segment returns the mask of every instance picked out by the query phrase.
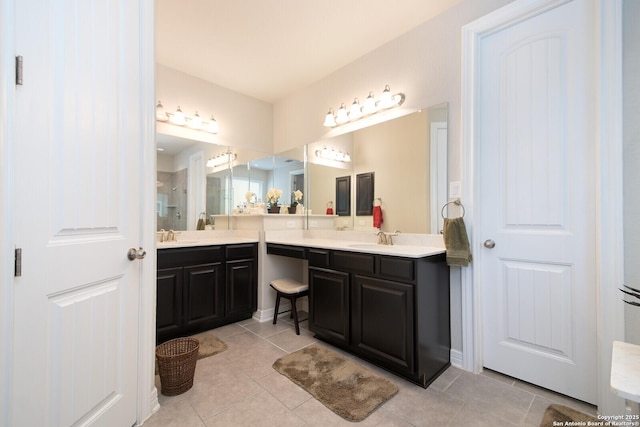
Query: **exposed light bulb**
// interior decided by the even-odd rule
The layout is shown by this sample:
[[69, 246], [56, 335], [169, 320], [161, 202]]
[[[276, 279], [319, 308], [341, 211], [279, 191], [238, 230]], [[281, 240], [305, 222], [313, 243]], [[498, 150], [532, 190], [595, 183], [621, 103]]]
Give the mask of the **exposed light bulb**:
[[160, 101], [158, 101], [156, 108], [156, 120], [163, 122], [169, 121], [169, 117]]
[[207, 127], [208, 132], [215, 134], [219, 133], [219, 128], [218, 124], [213, 115], [212, 115]]
[[333, 109], [330, 109], [326, 116], [325, 115], [325, 120], [323, 124], [326, 127], [334, 127], [337, 125]]
[[194, 129], [198, 129], [198, 130], [202, 128], [202, 120], [200, 116], [196, 110], [194, 117], [189, 120], [189, 127], [193, 128]]
[[372, 114], [376, 112], [376, 103], [375, 98], [373, 92], [370, 92], [368, 96], [365, 101], [362, 111], [362, 113], [368, 115], [368, 114]]
[[171, 118], [172, 123], [177, 125], [182, 126], [186, 125], [186, 120], [184, 114], [180, 108], [180, 106], [179, 105], [176, 111]]
[[388, 108], [392, 106], [392, 99], [389, 85], [386, 85], [380, 97], [379, 106], [381, 108]]
[[350, 107], [349, 114], [349, 120], [356, 120], [362, 117], [362, 109], [359, 103], [359, 101], [357, 97], [356, 97]]
[[336, 123], [339, 124], [343, 124], [349, 121], [349, 119], [345, 105], [342, 103], [336, 115]]

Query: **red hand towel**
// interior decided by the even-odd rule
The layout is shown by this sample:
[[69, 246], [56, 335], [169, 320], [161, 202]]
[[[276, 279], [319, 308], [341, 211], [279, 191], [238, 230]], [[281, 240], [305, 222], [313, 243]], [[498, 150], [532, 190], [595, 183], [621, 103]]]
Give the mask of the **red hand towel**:
[[374, 228], [380, 228], [383, 221], [383, 217], [382, 213], [381, 206], [374, 206], [373, 209], [373, 224]]

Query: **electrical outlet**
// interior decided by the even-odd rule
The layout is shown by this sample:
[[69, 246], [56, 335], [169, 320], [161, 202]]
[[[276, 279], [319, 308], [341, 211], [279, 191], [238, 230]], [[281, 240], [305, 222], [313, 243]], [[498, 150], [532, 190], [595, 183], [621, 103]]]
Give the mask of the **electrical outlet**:
[[295, 228], [295, 222], [293, 221], [287, 221], [287, 227], [290, 228]]

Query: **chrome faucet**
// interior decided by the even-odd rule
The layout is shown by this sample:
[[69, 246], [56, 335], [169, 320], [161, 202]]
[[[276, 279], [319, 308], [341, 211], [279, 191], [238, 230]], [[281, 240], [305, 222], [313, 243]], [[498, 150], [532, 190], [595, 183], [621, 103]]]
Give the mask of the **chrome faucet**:
[[395, 233], [385, 233], [381, 230], [379, 230], [375, 233], [378, 237], [378, 244], [385, 245], [393, 245], [393, 236], [397, 236], [397, 234]]
[[166, 241], [176, 241], [176, 233], [173, 231], [175, 230], [169, 230], [167, 234]]
[[167, 239], [166, 231], [164, 229], [160, 229], [159, 234], [160, 232], [160, 242], [165, 242]]

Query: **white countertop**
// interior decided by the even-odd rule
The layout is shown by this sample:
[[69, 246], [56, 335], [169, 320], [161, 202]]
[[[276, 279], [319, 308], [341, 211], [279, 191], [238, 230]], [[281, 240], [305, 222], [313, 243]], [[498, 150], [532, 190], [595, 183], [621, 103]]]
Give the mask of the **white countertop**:
[[235, 237], [219, 237], [217, 238], [212, 238], [192, 240], [186, 239], [181, 240], [180, 237], [177, 241], [163, 242], [156, 242], [157, 249], [161, 249], [185, 247], [205, 246], [214, 245], [223, 245], [247, 243], [257, 243], [258, 239]]
[[368, 242], [317, 238], [295, 237], [283, 238], [266, 239], [267, 243], [327, 249], [366, 253], [405, 257], [412, 258], [421, 258], [442, 253], [444, 253], [446, 249], [432, 246], [395, 244], [393, 245], [384, 245]]
[[611, 375], [610, 385], [612, 390], [619, 396], [631, 401], [640, 402], [640, 346], [628, 343], [618, 341], [614, 341], [613, 345]]

